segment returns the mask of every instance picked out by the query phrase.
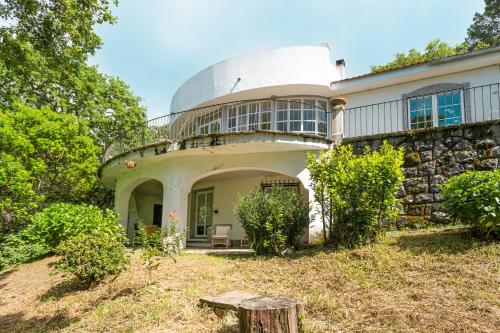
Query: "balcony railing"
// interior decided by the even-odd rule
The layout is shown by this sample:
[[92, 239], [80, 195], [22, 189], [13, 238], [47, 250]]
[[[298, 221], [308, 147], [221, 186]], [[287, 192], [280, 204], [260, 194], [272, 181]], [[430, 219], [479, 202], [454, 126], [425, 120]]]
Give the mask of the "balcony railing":
[[[297, 97], [288, 99], [266, 99], [241, 101], [197, 108], [156, 118], [146, 122], [136, 128], [121, 135], [105, 152], [105, 160], [122, 153], [141, 147], [168, 141], [174, 142], [197, 136], [245, 132], [251, 132], [257, 130], [302, 133], [330, 138], [332, 118], [326, 98]], [[417, 95], [402, 99], [343, 109], [343, 138], [349, 138], [432, 127], [440, 127], [448, 125], [486, 121], [500, 119], [500, 83], [473, 87], [439, 91], [429, 94]]]
[[296, 97], [288, 99], [270, 99], [248, 100], [197, 108], [163, 116], [150, 120], [132, 130], [122, 134], [111, 146], [106, 149], [104, 158], [107, 160], [117, 155], [137, 148], [167, 141], [180, 141], [192, 137], [213, 134], [221, 134], [256, 131], [254, 130], [290, 132], [302, 133], [326, 137], [329, 135], [328, 104], [327, 99], [308, 97]]
[[499, 83], [489, 84], [489, 85], [440, 91], [429, 94], [418, 95], [402, 99], [355, 107], [348, 108], [343, 111], [343, 137], [348, 138], [432, 127], [442, 127], [448, 125], [486, 121], [499, 119], [500, 102]]

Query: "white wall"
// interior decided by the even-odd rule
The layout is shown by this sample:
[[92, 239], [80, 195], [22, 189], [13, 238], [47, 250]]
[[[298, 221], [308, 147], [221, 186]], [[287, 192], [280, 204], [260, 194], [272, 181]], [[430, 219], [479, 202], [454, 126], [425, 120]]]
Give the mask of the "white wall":
[[[441, 83], [455, 83], [459, 84], [468, 83], [470, 88], [500, 82], [500, 66], [496, 65], [468, 71], [434, 77], [385, 87], [346, 95], [347, 99], [345, 109], [351, 109], [363, 106], [370, 105], [369, 107], [350, 112], [348, 111], [344, 113], [344, 137], [348, 137], [352, 136], [356, 133], [363, 135], [367, 135], [399, 131], [403, 130], [402, 100], [403, 95], [414, 91], [420, 88], [431, 85]], [[388, 104], [373, 105], [379, 103], [387, 102], [390, 101], [396, 101]], [[493, 108], [497, 108], [498, 102], [493, 101]], [[481, 120], [478, 115], [478, 120]]]
[[207, 68], [186, 81], [177, 91], [171, 101], [170, 113], [186, 110], [210, 101], [215, 102], [217, 98], [229, 95], [235, 95], [233, 101], [238, 100], [258, 98], [268, 98], [272, 95], [315, 95], [326, 96], [329, 91], [329, 86], [331, 81], [340, 79], [339, 74], [330, 60], [330, 50], [328, 46], [293, 46], [266, 50], [248, 54], [222, 61]]
[[[139, 162], [136, 168], [129, 170], [118, 178], [115, 187], [115, 210], [120, 214], [122, 226], [126, 227], [127, 221], [130, 195], [135, 188], [146, 180], [155, 179], [163, 183], [163, 225], [165, 225], [169, 212], [174, 212], [179, 220], [178, 229], [179, 231], [187, 227], [188, 221], [188, 196], [193, 185], [197, 182], [209, 176], [230, 171], [253, 170], [258, 170], [278, 173], [299, 179], [309, 194], [309, 201], [313, 198], [314, 193], [309, 187], [310, 183], [308, 170], [306, 169], [307, 151], [290, 151], [283, 152], [225, 155], [180, 156], [162, 159], [158, 157], [156, 163], [146, 165]], [[312, 222], [309, 235], [312, 237], [321, 230], [321, 225], [315, 218], [314, 210], [318, 207], [314, 206], [311, 215]], [[228, 196], [234, 196], [238, 190], [233, 187], [230, 191], [231, 185], [227, 185]], [[248, 189], [254, 184], [250, 181], [245, 184], [240, 184]], [[173, 152], [165, 155], [176, 156]], [[224, 184], [219, 184], [224, 188]]]
[[[193, 185], [192, 191], [209, 188], [213, 188], [214, 196], [213, 209], [219, 212], [213, 215], [213, 224], [230, 224], [233, 226], [230, 235], [232, 239], [241, 240], [245, 234], [234, 213], [234, 205], [239, 195], [244, 195], [255, 189], [260, 188], [262, 180], [284, 180], [293, 181], [294, 178], [285, 176], [263, 177], [236, 177], [232, 176], [228, 179], [216, 179], [218, 180], [203, 179]], [[301, 194], [308, 199], [308, 195], [301, 185]], [[194, 196], [192, 196], [190, 205], [194, 205]], [[194, 221], [194, 217], [188, 216], [191, 223]]]

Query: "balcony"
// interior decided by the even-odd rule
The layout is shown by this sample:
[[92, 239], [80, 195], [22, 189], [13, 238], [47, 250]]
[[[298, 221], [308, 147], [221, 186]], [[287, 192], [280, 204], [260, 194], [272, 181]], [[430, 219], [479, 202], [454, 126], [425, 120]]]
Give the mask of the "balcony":
[[402, 99], [348, 108], [343, 110], [343, 138], [351, 138], [412, 130], [418, 130], [433, 127], [441, 127], [466, 123], [482, 122], [500, 119], [499, 111], [500, 107], [500, 96], [499, 92], [500, 82], [487, 85], [465, 88], [437, 91], [428, 94], [416, 95]]
[[148, 121], [141, 126], [125, 134], [106, 149], [105, 156], [106, 161], [117, 155], [139, 148], [167, 142], [180, 142], [192, 138], [201, 138], [209, 136], [217, 136], [233, 134], [256, 133], [292, 133], [323, 138], [329, 137], [328, 118], [328, 102], [326, 98], [304, 97], [295, 97], [288, 99], [265, 99], [241, 101], [197, 108], [185, 111], [162, 116]]
[[[106, 161], [116, 156], [135, 149], [163, 143], [181, 143], [189, 139], [253, 133], [290, 134], [327, 139], [332, 138], [332, 129], [333, 117], [326, 98], [296, 97], [287, 99], [265, 99], [240, 101], [197, 108], [152, 119], [117, 139], [105, 152]], [[495, 120], [500, 119], [500, 82], [487, 85], [465, 88], [437, 91], [427, 94], [412, 96], [407, 98], [342, 109], [343, 121], [343, 138], [351, 138], [412, 130], [423, 130], [427, 128]]]

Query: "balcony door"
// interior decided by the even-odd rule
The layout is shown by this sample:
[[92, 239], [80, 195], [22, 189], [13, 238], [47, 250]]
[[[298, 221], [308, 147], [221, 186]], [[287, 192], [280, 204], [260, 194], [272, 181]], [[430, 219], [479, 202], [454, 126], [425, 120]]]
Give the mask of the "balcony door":
[[207, 229], [212, 226], [213, 218], [213, 189], [209, 189], [196, 192], [195, 201], [195, 237], [207, 237]]

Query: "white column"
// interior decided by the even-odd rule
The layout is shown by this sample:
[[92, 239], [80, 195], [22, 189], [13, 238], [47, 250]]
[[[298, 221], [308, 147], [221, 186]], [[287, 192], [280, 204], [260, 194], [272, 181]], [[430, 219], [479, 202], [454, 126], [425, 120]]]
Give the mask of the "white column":
[[[168, 217], [170, 213], [174, 213], [176, 218], [178, 221], [176, 228], [177, 232], [181, 233], [187, 230], [188, 224], [187, 217], [188, 219], [188, 193], [185, 189], [185, 182], [182, 182], [180, 178], [177, 178], [172, 181], [166, 181], [165, 184], [163, 194], [163, 207], [164, 213], [162, 216], [162, 228], [168, 228], [170, 222]], [[184, 247], [186, 245], [184, 241]]]
[[301, 182], [305, 189], [308, 190], [309, 202], [311, 206], [311, 210], [309, 215], [310, 219], [309, 234], [309, 243], [317, 234], [322, 232], [322, 227], [320, 218], [318, 218], [317, 213], [319, 208], [318, 204], [314, 201], [314, 190], [310, 186], [310, 177], [309, 170], [306, 168], [300, 172], [297, 177]]

